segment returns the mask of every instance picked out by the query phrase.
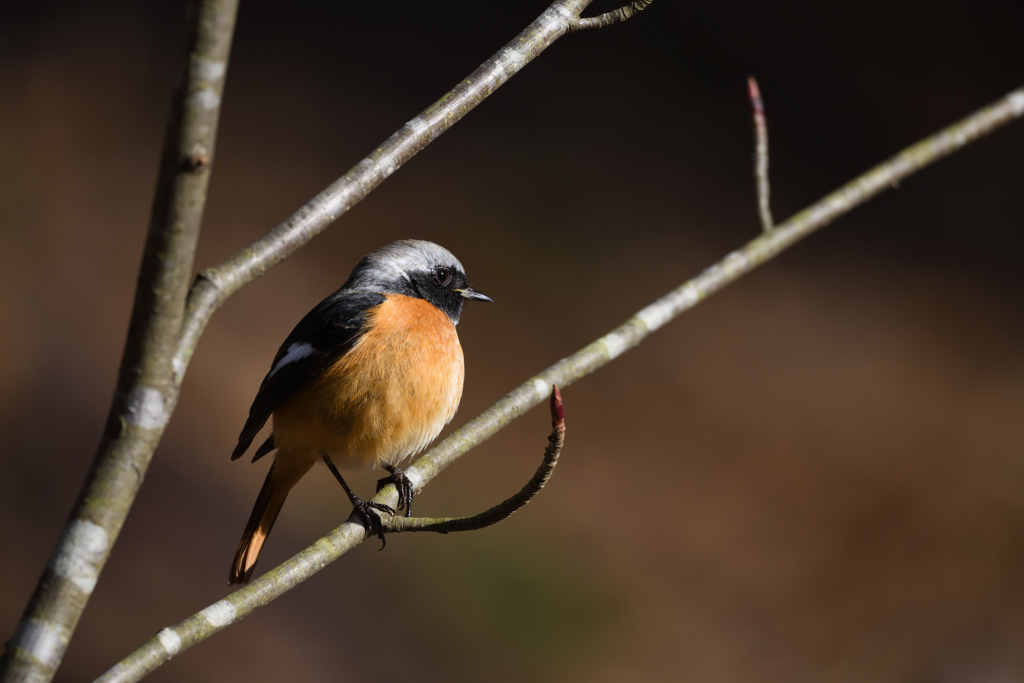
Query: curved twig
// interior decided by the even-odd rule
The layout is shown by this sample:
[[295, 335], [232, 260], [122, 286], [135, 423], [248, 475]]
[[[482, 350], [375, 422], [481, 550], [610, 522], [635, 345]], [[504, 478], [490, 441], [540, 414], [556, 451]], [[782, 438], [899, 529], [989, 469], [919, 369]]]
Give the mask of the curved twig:
[[206, 196], [222, 95], [238, 0], [191, 1], [186, 21], [187, 35], [164, 142], [158, 181], [135, 296], [129, 330], [107, 425], [79, 497], [0, 664], [0, 678], [4, 681], [49, 681], [56, 672], [75, 628], [122, 527], [171, 412], [168, 408], [176, 399], [171, 360], [178, 342]]
[[[238, 591], [175, 626], [162, 629], [154, 637], [97, 679], [95, 683], [127, 683], [139, 680], [179, 653], [247, 615], [303, 580], [305, 576], [321, 569], [327, 562], [310, 565], [310, 550], [319, 553], [332, 550], [345, 543], [358, 544], [365, 530], [357, 515], [353, 514], [344, 524], [312, 547], [259, 578], [249, 586]], [[529, 502], [547, 483], [555, 466], [564, 442], [565, 428], [561, 395], [557, 387], [552, 387], [550, 401], [552, 430], [542, 463], [533, 477], [517, 494], [480, 514], [471, 517], [442, 519], [392, 517], [387, 527], [388, 533], [427, 531], [443, 533], [482, 529], [505, 519]]]
[[[719, 261], [694, 278], [665, 295], [604, 336], [525, 382], [422, 456], [404, 472], [418, 491], [460, 456], [486, 440], [548, 396], [553, 384], [563, 387], [605, 365], [675, 317], [830, 222], [921, 169], [1024, 115], [1024, 86], [975, 113], [904, 150]], [[99, 681], [136, 681], [183, 650], [216, 633], [291, 589], [365, 540], [367, 531], [355, 514], [344, 523], [289, 560], [257, 578], [253, 582], [170, 629], [164, 629], [104, 675]], [[382, 488], [372, 500], [395, 507], [398, 496], [393, 483]]]
[[764, 233], [775, 228], [770, 206], [770, 189], [768, 169], [769, 164], [768, 147], [768, 135], [766, 119], [762, 98], [756, 79], [752, 75], [748, 79], [748, 94], [751, 101], [755, 133], [755, 178], [759, 217]]
[[443, 533], [477, 530], [493, 525], [507, 518], [524, 506], [543, 489], [552, 474], [563, 446], [565, 433], [564, 412], [561, 395], [557, 386], [552, 386], [550, 401], [550, 409], [552, 420], [552, 432], [548, 438], [549, 444], [545, 451], [543, 461], [531, 480], [515, 495], [481, 513], [470, 517], [448, 518], [406, 517], [397, 516], [390, 518], [386, 525], [388, 533], [429, 531]]
[[594, 17], [578, 18], [570, 22], [569, 31], [573, 32], [583, 30], [601, 28], [627, 20], [650, 5], [655, 0], [634, 0], [630, 4]]

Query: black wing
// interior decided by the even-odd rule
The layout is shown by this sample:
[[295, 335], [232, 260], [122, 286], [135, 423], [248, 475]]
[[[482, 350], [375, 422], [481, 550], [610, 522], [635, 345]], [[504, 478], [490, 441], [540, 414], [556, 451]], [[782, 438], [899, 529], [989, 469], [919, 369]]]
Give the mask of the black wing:
[[[231, 457], [236, 460], [245, 452], [271, 415], [285, 400], [333, 364], [353, 346], [363, 334], [368, 311], [386, 300], [382, 294], [369, 292], [354, 292], [343, 288], [322, 301], [303, 318], [285, 340], [275, 357], [270, 370], [264, 379], [249, 411], [249, 415]], [[259, 450], [257, 458], [272, 449], [265, 444]]]

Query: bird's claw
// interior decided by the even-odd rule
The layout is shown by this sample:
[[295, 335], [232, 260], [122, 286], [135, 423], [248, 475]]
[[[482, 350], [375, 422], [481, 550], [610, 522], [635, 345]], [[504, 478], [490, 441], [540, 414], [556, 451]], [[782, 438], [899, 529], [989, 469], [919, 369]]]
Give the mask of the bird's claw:
[[385, 529], [380, 516], [377, 511], [385, 513], [393, 516], [397, 513], [392, 507], [384, 504], [372, 502], [365, 502], [358, 498], [353, 498], [354, 510], [353, 511], [363, 518], [364, 525], [367, 529], [369, 535], [376, 535], [382, 542], [381, 551], [386, 546]]
[[380, 479], [377, 483], [377, 493], [388, 484], [395, 484], [398, 494], [397, 510], [405, 509], [405, 517], [411, 517], [411, 504], [414, 498], [415, 490], [411, 481], [406, 475], [403, 470], [395, 466], [388, 465], [384, 465], [383, 468], [390, 472], [391, 476]]

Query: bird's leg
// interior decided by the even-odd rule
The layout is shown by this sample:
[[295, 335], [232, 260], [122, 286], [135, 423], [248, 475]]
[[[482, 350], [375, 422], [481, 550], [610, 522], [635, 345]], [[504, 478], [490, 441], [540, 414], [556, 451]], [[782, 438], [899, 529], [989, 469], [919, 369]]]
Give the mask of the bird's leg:
[[328, 454], [322, 453], [322, 459], [345, 491], [354, 507], [354, 511], [364, 518], [365, 525], [371, 535], [376, 535], [382, 542], [382, 550], [386, 544], [383, 526], [379, 515], [371, 510], [375, 510], [395, 516], [395, 510], [389, 506], [380, 503], [366, 502], [357, 497], [345, 481]]
[[414, 488], [410, 479], [405, 475], [404, 471], [396, 466], [385, 463], [381, 466], [392, 475], [377, 481], [377, 489], [378, 493], [387, 484], [394, 483], [398, 492], [398, 502], [397, 507], [400, 511], [404, 506], [406, 517], [411, 517], [411, 505], [414, 495]]

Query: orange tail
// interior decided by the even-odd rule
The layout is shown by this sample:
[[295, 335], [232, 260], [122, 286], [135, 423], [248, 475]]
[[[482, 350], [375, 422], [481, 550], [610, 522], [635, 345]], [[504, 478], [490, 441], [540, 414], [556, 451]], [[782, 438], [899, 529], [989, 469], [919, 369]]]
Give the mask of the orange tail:
[[262, 487], [236, 552], [229, 579], [229, 584], [244, 584], [248, 582], [264, 543], [274, 524], [290, 490], [309, 469], [309, 465], [305, 468], [281, 467], [280, 457], [273, 464]]

